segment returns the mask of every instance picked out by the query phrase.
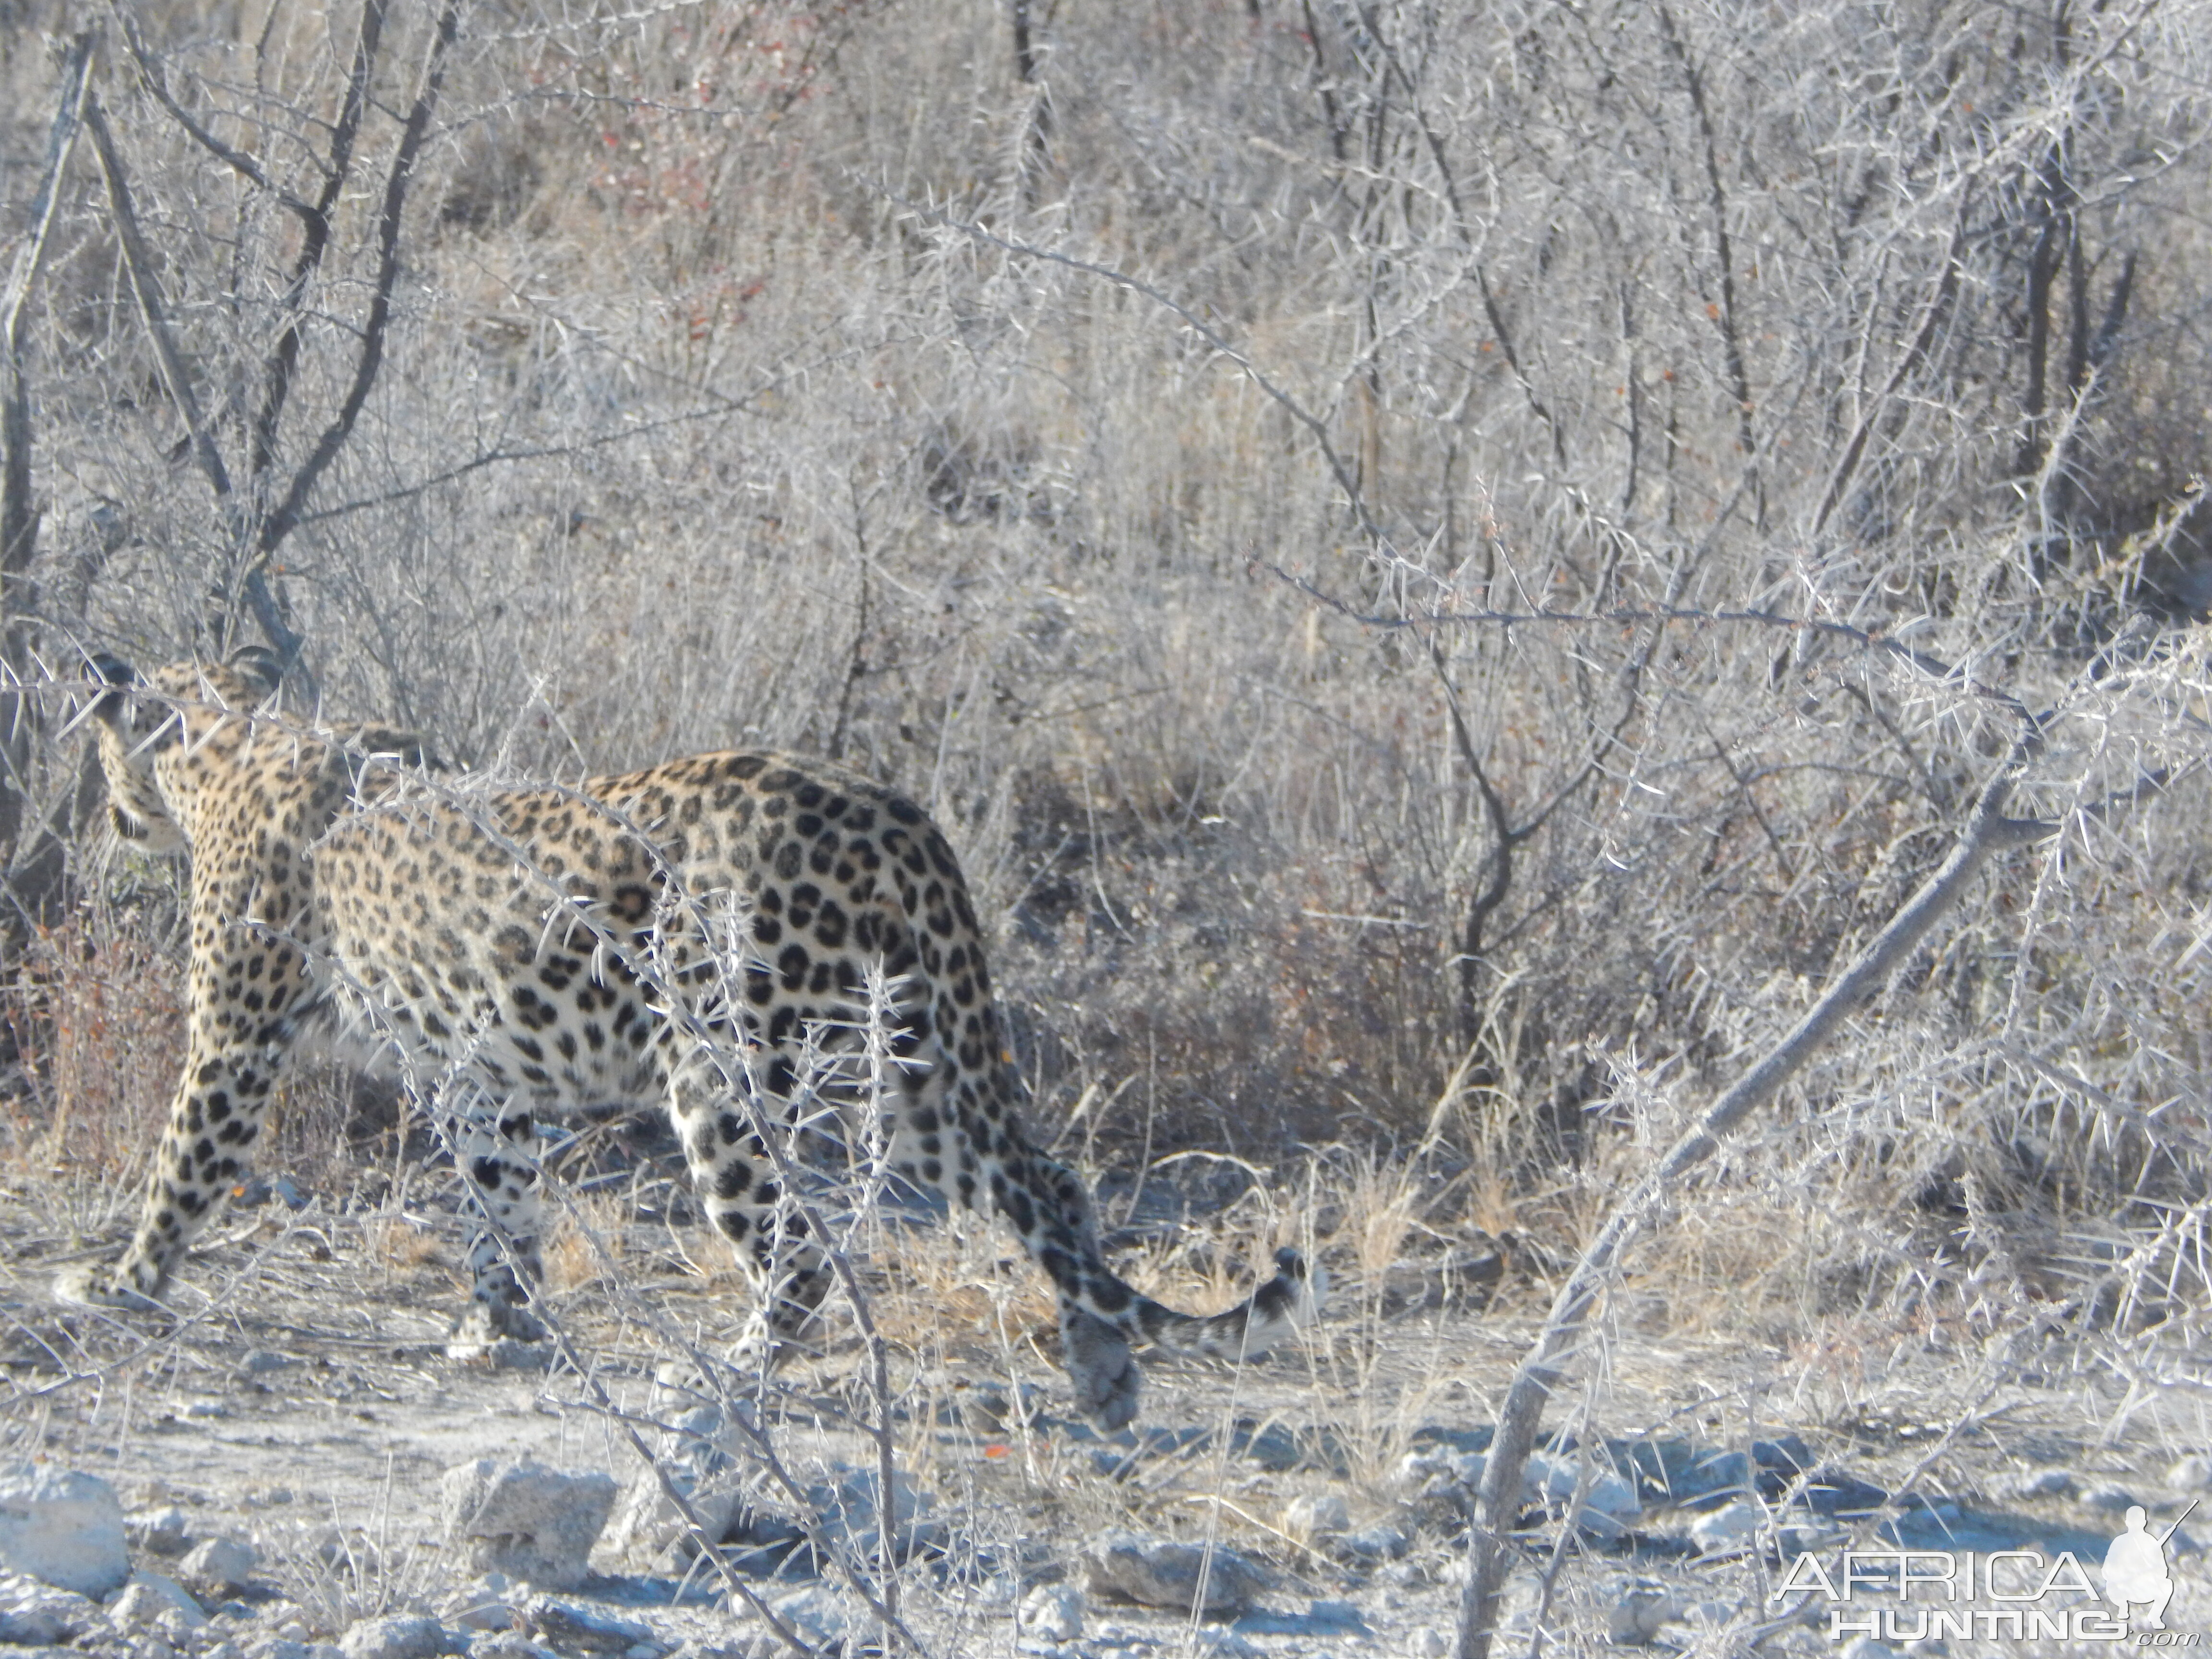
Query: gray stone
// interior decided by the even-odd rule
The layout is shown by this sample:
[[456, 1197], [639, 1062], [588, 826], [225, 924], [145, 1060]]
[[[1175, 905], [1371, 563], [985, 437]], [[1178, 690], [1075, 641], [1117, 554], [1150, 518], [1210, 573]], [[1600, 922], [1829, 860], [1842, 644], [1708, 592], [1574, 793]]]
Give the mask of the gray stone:
[[258, 1564], [258, 1553], [252, 1546], [228, 1538], [209, 1538], [194, 1546], [179, 1562], [176, 1574], [182, 1582], [200, 1591], [226, 1593], [246, 1588], [251, 1583], [252, 1572]]
[[1314, 1638], [1343, 1635], [1370, 1639], [1373, 1634], [1355, 1604], [1346, 1601], [1314, 1600], [1303, 1613], [1254, 1609], [1236, 1619], [1235, 1630], [1249, 1635], [1288, 1636]]
[[2103, 1484], [2082, 1492], [2081, 1501], [2092, 1508], [2113, 1513], [2122, 1513], [2140, 1501], [2130, 1490], [2113, 1484]]
[[563, 1653], [623, 1653], [633, 1645], [651, 1642], [654, 1632], [645, 1625], [623, 1620], [548, 1598], [537, 1597], [520, 1609], [520, 1621], [529, 1635]]
[[161, 1556], [182, 1555], [191, 1547], [190, 1520], [185, 1510], [173, 1504], [162, 1508], [136, 1511], [126, 1517], [124, 1528], [128, 1544], [143, 1552]]
[[2009, 1499], [2063, 1498], [2071, 1495], [2075, 1488], [2072, 1475], [2063, 1469], [2047, 1468], [2026, 1472], [2002, 1479], [1995, 1484], [1998, 1496]]
[[1349, 1510], [1343, 1498], [1334, 1493], [1309, 1493], [1292, 1499], [1283, 1510], [1282, 1529], [1294, 1538], [1309, 1543], [1345, 1533], [1350, 1527]]
[[1188, 1614], [1195, 1610], [1210, 1616], [1228, 1616], [1245, 1610], [1270, 1581], [1264, 1570], [1231, 1549], [1146, 1538], [1124, 1530], [1108, 1533], [1085, 1548], [1084, 1561], [1088, 1587], [1091, 1592]]
[[[662, 1437], [657, 1454], [660, 1463], [714, 1541], [726, 1543], [747, 1514], [741, 1478], [728, 1449], [732, 1436], [716, 1406], [701, 1404], [672, 1414], [672, 1429]], [[696, 1540], [688, 1523], [653, 1471], [647, 1469], [627, 1487], [605, 1532], [605, 1548], [617, 1559], [650, 1572], [696, 1554]]]
[[0, 1566], [26, 1573], [54, 1585], [94, 1597], [105, 1595], [125, 1582], [131, 1574], [120, 1504], [109, 1483], [92, 1474], [43, 1465], [15, 1464], [0, 1473]]
[[842, 1643], [854, 1622], [838, 1595], [826, 1586], [816, 1585], [771, 1599], [768, 1606], [811, 1644], [826, 1648]]
[[436, 1659], [449, 1650], [447, 1637], [437, 1619], [418, 1615], [396, 1615], [357, 1621], [342, 1635], [338, 1646], [346, 1659]]
[[29, 1646], [62, 1644], [94, 1626], [100, 1610], [96, 1603], [83, 1595], [51, 1585], [26, 1575], [0, 1574], [0, 1644]]
[[1664, 1584], [1656, 1580], [1637, 1579], [1617, 1584], [1611, 1589], [1607, 1614], [1608, 1637], [1617, 1644], [1638, 1645], [1650, 1644], [1657, 1634], [1662, 1625], [1675, 1614], [1675, 1600]]
[[[1394, 1472], [1393, 1481], [1401, 1488], [1429, 1498], [1462, 1489], [1470, 1492], [1479, 1488], [1487, 1468], [1487, 1455], [1480, 1452], [1453, 1455], [1416, 1453], [1402, 1458]], [[1612, 1468], [1601, 1467], [1591, 1473], [1579, 1524], [1595, 1536], [1620, 1537], [1643, 1511], [1632, 1486]], [[1539, 1452], [1529, 1456], [1522, 1475], [1521, 1501], [1523, 1505], [1543, 1504], [1555, 1510], [1566, 1507], [1583, 1478], [1582, 1462], [1573, 1454], [1553, 1455]]]
[[1017, 1616], [1018, 1628], [1036, 1639], [1063, 1644], [1077, 1641], [1083, 1637], [1085, 1605], [1081, 1591], [1072, 1584], [1039, 1585], [1023, 1600]]
[[184, 1588], [167, 1576], [141, 1570], [131, 1574], [128, 1584], [109, 1608], [109, 1616], [118, 1626], [128, 1629], [156, 1623], [173, 1613], [182, 1620], [187, 1628], [198, 1628], [208, 1623], [206, 1613]]
[[[836, 1468], [836, 1484], [809, 1486], [806, 1495], [821, 1521], [823, 1544], [834, 1549], [840, 1544], [861, 1562], [874, 1560], [880, 1554], [879, 1475], [876, 1470], [852, 1470]], [[931, 1516], [935, 1503], [933, 1493], [917, 1488], [902, 1472], [893, 1472], [891, 1539], [894, 1558], [904, 1561], [916, 1550], [941, 1543], [945, 1535], [944, 1522]]]
[[[696, 1540], [685, 1518], [650, 1471], [641, 1474], [625, 1490], [605, 1532], [609, 1554], [641, 1570], [653, 1571], [696, 1554]], [[741, 1485], [733, 1473], [721, 1473], [702, 1480], [688, 1474], [672, 1472], [672, 1480], [711, 1536], [722, 1543], [741, 1522], [746, 1509]]]
[[469, 1659], [562, 1659], [553, 1650], [518, 1632], [504, 1632], [479, 1635], [470, 1641], [467, 1650]]
[[1553, 1510], [1563, 1510], [1572, 1502], [1577, 1488], [1587, 1480], [1578, 1524], [1594, 1535], [1605, 1538], [1620, 1538], [1643, 1511], [1632, 1486], [1612, 1468], [1601, 1466], [1585, 1474], [1582, 1461], [1571, 1454], [1556, 1456], [1540, 1452], [1531, 1455], [1523, 1477], [1524, 1502], [1541, 1501]]
[[290, 1357], [272, 1350], [258, 1348], [248, 1351], [240, 1362], [239, 1370], [241, 1374], [251, 1378], [288, 1368], [296, 1363]]
[[1331, 1540], [1330, 1548], [1340, 1556], [1355, 1563], [1370, 1564], [1399, 1559], [1407, 1554], [1411, 1546], [1407, 1534], [1398, 1528], [1383, 1522], [1341, 1535]]
[[588, 1557], [614, 1503], [617, 1487], [605, 1473], [568, 1474], [531, 1462], [506, 1463], [483, 1459], [448, 1470], [441, 1482], [441, 1512], [447, 1546], [459, 1551], [472, 1571], [499, 1571], [549, 1589], [574, 1589], [588, 1574]]
[[727, 1642], [705, 1642], [695, 1638], [687, 1639], [669, 1653], [666, 1659], [778, 1659], [790, 1650], [770, 1635], [754, 1638], [738, 1638]]
[[515, 1604], [510, 1595], [510, 1585], [503, 1574], [490, 1572], [441, 1601], [436, 1611], [445, 1623], [474, 1632], [502, 1632], [513, 1628], [515, 1623]]
[[1709, 1556], [1741, 1553], [1753, 1544], [1766, 1520], [1762, 1507], [1748, 1501], [1737, 1501], [1702, 1516], [1691, 1526], [1691, 1536], [1702, 1553]]

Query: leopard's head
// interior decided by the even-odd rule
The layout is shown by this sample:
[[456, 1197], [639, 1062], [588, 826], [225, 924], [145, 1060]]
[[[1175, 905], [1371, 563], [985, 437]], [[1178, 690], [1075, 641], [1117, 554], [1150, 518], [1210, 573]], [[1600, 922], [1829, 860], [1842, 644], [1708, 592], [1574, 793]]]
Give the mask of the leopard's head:
[[115, 656], [102, 653], [91, 659], [91, 672], [106, 688], [93, 708], [108, 793], [110, 821], [120, 840], [152, 854], [188, 850], [192, 796], [204, 784], [207, 768], [189, 763], [205, 755], [210, 744], [224, 748], [225, 727], [244, 728], [234, 714], [252, 712], [274, 695], [281, 678], [281, 665], [273, 652], [251, 646], [234, 653], [224, 665], [174, 664], [145, 676]]

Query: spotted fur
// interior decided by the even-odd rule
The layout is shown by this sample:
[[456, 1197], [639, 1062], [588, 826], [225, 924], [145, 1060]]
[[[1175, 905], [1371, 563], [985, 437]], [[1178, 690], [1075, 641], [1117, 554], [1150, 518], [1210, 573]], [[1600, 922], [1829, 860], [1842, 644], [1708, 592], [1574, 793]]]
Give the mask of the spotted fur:
[[427, 787], [415, 738], [377, 726], [316, 734], [267, 714], [276, 666], [263, 653], [221, 667], [167, 666], [143, 683], [123, 664], [100, 664], [110, 690], [95, 710], [114, 829], [129, 843], [191, 854], [189, 1054], [133, 1242], [118, 1263], [77, 1274], [63, 1289], [76, 1299], [124, 1304], [156, 1297], [185, 1246], [245, 1173], [275, 1083], [303, 1039], [344, 1025], [370, 1034], [459, 1124], [457, 1157], [493, 1221], [473, 1242], [466, 1340], [540, 1334], [527, 1306], [538, 1267], [541, 1203], [531, 1144], [538, 1118], [586, 1104], [665, 1104], [673, 1118], [705, 1212], [735, 1248], [760, 1292], [759, 1340], [773, 1350], [801, 1333], [829, 1285], [829, 1268], [757, 1128], [789, 1121], [805, 1043], [865, 1022], [868, 973], [891, 988], [887, 1162], [913, 1188], [1005, 1217], [1056, 1286], [1066, 1358], [1082, 1409], [1114, 1428], [1134, 1417], [1139, 1389], [1132, 1343], [1231, 1358], [1258, 1355], [1314, 1312], [1319, 1288], [1296, 1251], [1279, 1252], [1276, 1277], [1230, 1313], [1192, 1317], [1139, 1296], [1104, 1264], [1084, 1183], [1025, 1138], [975, 915], [952, 850], [921, 809], [896, 792], [827, 763], [746, 751], [701, 755], [572, 787], [488, 791]]

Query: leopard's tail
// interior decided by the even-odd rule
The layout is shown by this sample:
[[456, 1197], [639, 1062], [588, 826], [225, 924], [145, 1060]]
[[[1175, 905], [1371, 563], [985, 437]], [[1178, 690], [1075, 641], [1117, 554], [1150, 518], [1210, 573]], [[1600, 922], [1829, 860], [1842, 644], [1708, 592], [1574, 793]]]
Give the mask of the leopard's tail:
[[1170, 1352], [1190, 1356], [1232, 1361], [1256, 1358], [1318, 1319], [1328, 1289], [1326, 1271], [1287, 1246], [1274, 1253], [1275, 1275], [1236, 1308], [1212, 1316], [1189, 1316], [1136, 1294], [1114, 1282], [1131, 1300], [1126, 1312], [1095, 1306], [1101, 1297], [1093, 1291], [1094, 1311], [1121, 1326], [1131, 1336]]

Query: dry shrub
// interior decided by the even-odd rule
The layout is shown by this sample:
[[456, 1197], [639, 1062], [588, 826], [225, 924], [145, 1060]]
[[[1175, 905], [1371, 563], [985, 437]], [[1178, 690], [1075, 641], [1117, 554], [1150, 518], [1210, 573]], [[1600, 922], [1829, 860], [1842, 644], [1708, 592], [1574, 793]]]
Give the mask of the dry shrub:
[[166, 951], [125, 914], [94, 912], [73, 915], [60, 926], [34, 934], [0, 1001], [16, 1056], [12, 1086], [0, 1102], [9, 1155], [21, 1169], [98, 1188], [133, 1191], [165, 1119], [187, 1043], [182, 974]]
[[611, 1194], [576, 1194], [556, 1208], [544, 1246], [545, 1273], [550, 1286], [556, 1291], [570, 1291], [619, 1279], [629, 1261], [627, 1236], [633, 1207], [622, 1195]]

